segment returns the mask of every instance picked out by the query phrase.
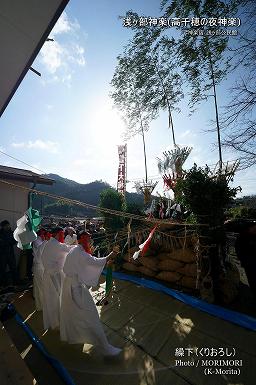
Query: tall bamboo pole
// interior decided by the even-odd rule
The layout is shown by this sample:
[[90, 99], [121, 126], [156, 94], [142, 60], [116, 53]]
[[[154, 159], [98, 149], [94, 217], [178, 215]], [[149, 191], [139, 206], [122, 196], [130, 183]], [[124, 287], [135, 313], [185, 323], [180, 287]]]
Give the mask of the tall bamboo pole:
[[[210, 49], [209, 51], [209, 60], [211, 75], [212, 80], [213, 92], [215, 108], [216, 123], [217, 131], [218, 148], [219, 152], [219, 163], [220, 163], [219, 167], [219, 171], [221, 172], [223, 163], [222, 157], [221, 140], [220, 132], [219, 119], [218, 106], [217, 99], [216, 86], [214, 72], [211, 54]], [[208, 48], [209, 50], [209, 45]]]

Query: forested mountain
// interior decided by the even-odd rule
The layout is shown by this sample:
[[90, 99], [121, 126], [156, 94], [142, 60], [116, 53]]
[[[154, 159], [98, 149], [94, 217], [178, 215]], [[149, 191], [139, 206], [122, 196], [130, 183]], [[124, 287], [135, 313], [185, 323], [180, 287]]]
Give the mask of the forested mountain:
[[[48, 174], [47, 177], [55, 180], [55, 182], [52, 186], [44, 185], [40, 185], [37, 190], [64, 197], [98, 206], [101, 192], [103, 190], [111, 187], [108, 183], [101, 181], [96, 181], [86, 184], [81, 184], [71, 180], [67, 179], [55, 174]], [[77, 205], [71, 205], [46, 197], [34, 196], [33, 201], [33, 207], [39, 209], [43, 215], [52, 215], [50, 214], [65, 216], [77, 216], [81, 217], [88, 216], [97, 216], [100, 214], [95, 210], [87, 209]], [[134, 193], [127, 193], [126, 199], [128, 203], [132, 203], [143, 204], [143, 198], [141, 195]]]

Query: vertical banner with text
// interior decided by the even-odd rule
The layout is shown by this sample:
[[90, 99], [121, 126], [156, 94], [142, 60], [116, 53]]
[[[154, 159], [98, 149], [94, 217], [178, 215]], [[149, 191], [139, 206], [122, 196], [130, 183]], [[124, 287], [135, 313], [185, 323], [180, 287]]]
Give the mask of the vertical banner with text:
[[117, 190], [119, 192], [125, 197], [126, 187], [127, 167], [127, 146], [126, 144], [124, 145], [119, 145], [118, 148], [119, 164], [118, 171]]

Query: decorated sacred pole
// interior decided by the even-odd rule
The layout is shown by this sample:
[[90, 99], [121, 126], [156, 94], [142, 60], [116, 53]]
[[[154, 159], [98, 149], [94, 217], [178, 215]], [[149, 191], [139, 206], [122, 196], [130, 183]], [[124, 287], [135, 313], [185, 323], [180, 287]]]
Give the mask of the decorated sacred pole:
[[118, 171], [117, 190], [120, 193], [125, 197], [126, 189], [127, 169], [127, 144], [123, 145], [119, 145], [118, 148], [119, 164]]

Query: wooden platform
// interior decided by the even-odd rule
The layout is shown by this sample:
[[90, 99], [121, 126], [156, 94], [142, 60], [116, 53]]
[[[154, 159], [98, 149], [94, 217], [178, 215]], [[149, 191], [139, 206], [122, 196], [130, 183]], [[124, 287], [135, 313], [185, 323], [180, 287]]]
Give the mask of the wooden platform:
[[26, 365], [23, 360], [6, 331], [2, 323], [0, 321], [0, 385], [36, 385], [37, 383], [33, 376]]
[[[124, 348], [120, 359], [105, 360], [96, 354], [91, 346], [71, 345], [60, 342], [58, 332], [49, 331], [44, 333], [42, 321], [42, 313], [35, 311], [33, 299], [29, 291], [16, 298], [14, 302], [15, 307], [33, 330], [41, 339], [48, 351], [58, 359], [68, 370], [77, 385], [91, 384], [100, 385], [134, 385], [228, 385], [256, 385], [256, 333], [196, 310], [164, 294], [123, 281], [115, 280], [115, 289], [108, 305], [99, 308], [100, 317], [109, 340], [113, 345]], [[201, 360], [242, 360], [242, 366], [239, 367], [241, 375], [223, 374], [205, 375]], [[228, 353], [235, 349], [235, 357], [221, 356], [211, 356], [197, 357], [195, 353], [196, 349], [205, 348], [228, 349]], [[103, 285], [92, 292], [93, 297], [97, 300], [103, 291]], [[180, 360], [196, 366], [176, 365], [176, 360]], [[180, 357], [175, 354], [178, 349], [184, 349], [185, 355]], [[237, 367], [228, 365], [225, 369], [237, 369]], [[192, 353], [188, 358], [188, 347]]]

